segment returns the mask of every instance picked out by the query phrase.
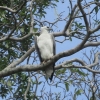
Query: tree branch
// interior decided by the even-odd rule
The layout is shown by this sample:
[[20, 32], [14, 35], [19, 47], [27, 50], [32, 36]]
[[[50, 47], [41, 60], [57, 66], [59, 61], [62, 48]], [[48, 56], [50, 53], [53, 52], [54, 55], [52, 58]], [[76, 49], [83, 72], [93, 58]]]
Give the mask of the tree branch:
[[27, 100], [27, 94], [30, 88], [31, 83], [31, 79], [32, 78], [28, 77], [28, 83], [27, 88], [24, 94], [24, 99]]
[[17, 13], [18, 11], [22, 9], [22, 7], [26, 4], [26, 0], [25, 0], [17, 10], [14, 10], [8, 7], [4, 6], [0, 6], [0, 9], [7, 10], [13, 13]]
[[[14, 65], [13, 67], [11, 66], [12, 67], [7, 67], [5, 70], [1, 71], [0, 72], [0, 78], [3, 77], [13, 74], [17, 73], [18, 72], [23, 72], [21, 71], [25, 72], [30, 71], [35, 71], [42, 70], [47, 66], [53, 62], [55, 61], [53, 60], [58, 58], [60, 54], [59, 54], [55, 56], [50, 60], [49, 60], [45, 63], [40, 64], [42, 65], [22, 65], [14, 68]], [[95, 73], [100, 73], [100, 71], [96, 71], [91, 69], [91, 67], [92, 67], [96, 66], [99, 62], [98, 55], [100, 55], [100, 52], [97, 52], [95, 55], [95, 59], [94, 63], [89, 65], [85, 65], [85, 63], [80, 60], [76, 59], [74, 59], [70, 61], [68, 61], [62, 64], [57, 67], [55, 67], [55, 69], [62, 68], [66, 68], [64, 67], [69, 68], [76, 68], [74, 67], [79, 68], [83, 68]], [[65, 64], [72, 63], [70, 62], [74, 61], [78, 62], [84, 66], [78, 66], [72, 65], [68, 66], [63, 64]]]
[[16, 19], [14, 15], [12, 14], [13, 17], [15, 21], [14, 26], [14, 27], [10, 33], [9, 34], [9, 35], [1, 39], [0, 38], [0, 42], [7, 40], [13, 33], [15, 31], [16, 27]]
[[[67, 61], [55, 67], [56, 71], [57, 69], [66, 68], [81, 68], [86, 69], [91, 72], [96, 73], [100, 73], [100, 71], [95, 70], [91, 69], [92, 67], [96, 66], [99, 62], [98, 55], [100, 55], [100, 52], [97, 52], [95, 55], [94, 59], [95, 59], [94, 63], [89, 65], [87, 65], [81, 60], [77, 59], [73, 59], [69, 61]], [[70, 63], [74, 63], [72, 62], [77, 62], [81, 64], [82, 66], [77, 65], [79, 66], [76, 65], [71, 64], [73, 65], [67, 65]]]
[[68, 29], [73, 18], [74, 12], [77, 6], [78, 5], [75, 5], [72, 10], [70, 16], [70, 17], [67, 23], [64, 28], [63, 32], [61, 33], [64, 34], [66, 37], [66, 30]]
[[77, 0], [79, 1], [77, 2], [80, 10], [83, 16], [86, 27], [87, 33], [89, 32], [89, 24], [85, 13], [81, 5], [81, 0]]
[[17, 11], [10, 8], [2, 6], [0, 6], [0, 9], [7, 10], [13, 13], [17, 13], [15, 12]]
[[33, 47], [32, 47], [19, 59], [14, 61], [8, 66], [4, 69], [4, 71], [10, 68], [17, 67], [15, 66], [19, 64], [26, 59], [35, 49], [34, 45]]

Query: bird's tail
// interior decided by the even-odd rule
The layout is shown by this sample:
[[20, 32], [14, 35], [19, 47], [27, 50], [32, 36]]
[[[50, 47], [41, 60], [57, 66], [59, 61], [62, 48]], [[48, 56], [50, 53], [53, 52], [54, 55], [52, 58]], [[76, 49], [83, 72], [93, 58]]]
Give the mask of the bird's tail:
[[51, 82], [53, 77], [54, 71], [54, 65], [51, 65], [46, 68], [45, 69], [46, 79], [48, 79], [49, 78]]

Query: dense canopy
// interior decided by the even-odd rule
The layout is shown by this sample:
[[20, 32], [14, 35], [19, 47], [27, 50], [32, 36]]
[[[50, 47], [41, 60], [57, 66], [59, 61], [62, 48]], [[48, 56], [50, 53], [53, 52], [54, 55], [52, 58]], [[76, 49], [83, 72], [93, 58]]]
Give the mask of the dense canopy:
[[[100, 100], [100, 81], [99, 77], [100, 71], [99, 63], [100, 59], [99, 55], [100, 55], [100, 15], [100, 0], [0, 0], [0, 100], [83, 100], [83, 98], [86, 100]], [[40, 35], [40, 28], [43, 26], [49, 26], [54, 30], [50, 32], [55, 36], [57, 54], [51, 58], [51, 59], [44, 63], [40, 64], [39, 60], [34, 43], [34, 37]], [[49, 65], [54, 63], [56, 62], [55, 68], [55, 72], [53, 80], [51, 83], [47, 82], [44, 77], [46, 75], [41, 71]]]

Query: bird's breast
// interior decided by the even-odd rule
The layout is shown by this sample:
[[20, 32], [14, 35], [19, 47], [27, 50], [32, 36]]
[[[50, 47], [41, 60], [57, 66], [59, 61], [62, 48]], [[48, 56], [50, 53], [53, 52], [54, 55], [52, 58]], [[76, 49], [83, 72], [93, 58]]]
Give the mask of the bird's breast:
[[48, 59], [53, 56], [53, 44], [51, 39], [50, 36], [46, 36], [44, 37], [42, 36], [38, 38], [38, 45], [41, 55], [41, 56], [44, 60], [47, 59]]

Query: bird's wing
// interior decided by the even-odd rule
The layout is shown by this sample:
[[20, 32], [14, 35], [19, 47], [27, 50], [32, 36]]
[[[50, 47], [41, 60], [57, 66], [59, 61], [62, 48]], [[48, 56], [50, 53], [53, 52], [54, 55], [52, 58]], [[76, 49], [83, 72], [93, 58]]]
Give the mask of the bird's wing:
[[53, 42], [53, 55], [57, 54], [56, 53], [56, 45], [55, 40], [53, 34], [49, 34], [51, 35], [51, 38]]
[[37, 44], [37, 38], [39, 37], [36, 37], [34, 38], [35, 42], [35, 47], [39, 57], [41, 63], [42, 61], [43, 63], [43, 60], [41, 56], [41, 54], [39, 48]]
[[[53, 44], [53, 55], [57, 54], [56, 53], [56, 45], [55, 40], [53, 34], [49, 34], [51, 35], [51, 37]], [[50, 81], [51, 79], [51, 82], [54, 74], [55, 69], [54, 71], [55, 62], [49, 66], [52, 66], [48, 68], [50, 69], [49, 70], [53, 71], [50, 78], [49, 76]]]

